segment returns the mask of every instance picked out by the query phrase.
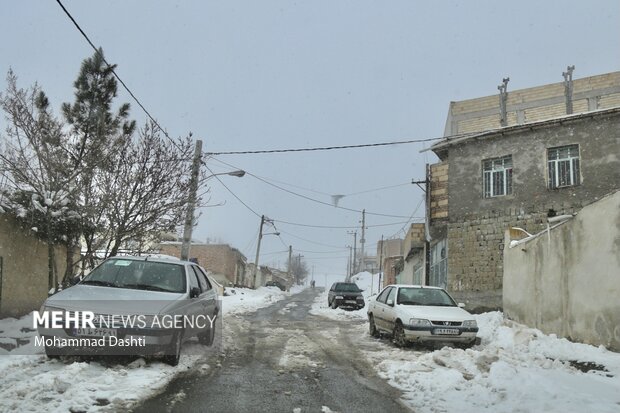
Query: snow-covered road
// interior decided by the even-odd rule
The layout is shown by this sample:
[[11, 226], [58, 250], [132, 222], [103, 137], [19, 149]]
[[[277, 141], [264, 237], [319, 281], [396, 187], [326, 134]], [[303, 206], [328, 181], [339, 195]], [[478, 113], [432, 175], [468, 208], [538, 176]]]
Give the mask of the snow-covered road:
[[[494, 312], [475, 316], [480, 328], [481, 345], [465, 350], [449, 347], [433, 350], [400, 349], [393, 346], [388, 338], [376, 339], [369, 337], [366, 324], [357, 326], [359, 340], [355, 343], [360, 346], [379, 374], [404, 393], [404, 401], [417, 412], [507, 412], [581, 412], [586, 411], [620, 413], [620, 354], [608, 351], [604, 348], [570, 342], [504, 319], [502, 313]], [[341, 322], [366, 319], [366, 308], [356, 311], [332, 310], [327, 305], [327, 292], [318, 297], [310, 312]], [[357, 284], [368, 294], [371, 274], [365, 273], [356, 278]]]

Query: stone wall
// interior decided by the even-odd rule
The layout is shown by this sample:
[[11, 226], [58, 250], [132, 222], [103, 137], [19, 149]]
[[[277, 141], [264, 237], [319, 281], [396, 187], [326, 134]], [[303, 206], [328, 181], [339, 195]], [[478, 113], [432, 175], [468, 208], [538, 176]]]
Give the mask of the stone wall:
[[[619, 276], [620, 260], [620, 191], [584, 208], [571, 220], [522, 241], [504, 251], [504, 264], [503, 307], [506, 316], [511, 319], [569, 339], [596, 345], [603, 345], [614, 351], [620, 351], [620, 280]], [[505, 243], [510, 243], [508, 230]]]

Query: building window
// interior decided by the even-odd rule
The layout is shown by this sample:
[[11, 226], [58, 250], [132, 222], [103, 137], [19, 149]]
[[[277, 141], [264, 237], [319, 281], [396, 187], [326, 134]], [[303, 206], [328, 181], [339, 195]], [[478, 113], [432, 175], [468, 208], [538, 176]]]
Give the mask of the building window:
[[512, 156], [509, 155], [504, 157], [485, 160], [483, 162], [484, 197], [487, 198], [499, 196], [508, 195], [512, 193], [512, 177], [513, 173]]
[[566, 146], [548, 149], [548, 162], [549, 188], [552, 189], [576, 185], [580, 183], [579, 145]]

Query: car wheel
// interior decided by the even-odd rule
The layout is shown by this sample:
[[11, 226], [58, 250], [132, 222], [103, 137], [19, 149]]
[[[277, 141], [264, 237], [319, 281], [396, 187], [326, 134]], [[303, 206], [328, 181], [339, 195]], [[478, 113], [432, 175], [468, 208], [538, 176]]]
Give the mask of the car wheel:
[[183, 331], [179, 331], [175, 333], [168, 349], [168, 353], [164, 358], [164, 362], [172, 366], [177, 366], [180, 360], [182, 344], [183, 336]]
[[409, 344], [408, 343], [406, 339], [404, 329], [402, 323], [399, 321], [397, 321], [393, 331], [393, 340], [394, 344], [398, 347], [405, 347]]
[[374, 320], [374, 316], [371, 314], [369, 317], [369, 334], [373, 337], [378, 337], [381, 335], [380, 334], [376, 327]]
[[205, 332], [200, 334], [198, 334], [198, 338], [199, 342], [200, 343], [207, 346], [211, 346], [213, 344], [215, 335], [215, 323], [212, 324], [214, 325]]
[[333, 301], [332, 299], [331, 308], [333, 309], [337, 309], [338, 307], [338, 306], [335, 299]]

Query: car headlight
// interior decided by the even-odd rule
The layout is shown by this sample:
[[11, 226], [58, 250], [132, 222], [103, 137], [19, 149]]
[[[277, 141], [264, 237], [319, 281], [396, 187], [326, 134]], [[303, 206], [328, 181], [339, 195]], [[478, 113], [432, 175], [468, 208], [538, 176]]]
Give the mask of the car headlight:
[[340, 299], [341, 301], [344, 297], [340, 295], [336, 296], [335, 295], [335, 299]]
[[473, 327], [477, 327], [477, 324], [476, 320], [465, 320], [462, 325], [463, 325], [463, 327], [471, 328]]
[[356, 297], [357, 300], [362, 300], [363, 302], [364, 298], [361, 296]]
[[431, 324], [429, 320], [425, 319], [411, 318], [409, 322], [410, 325], [416, 327], [420, 327], [431, 326]]

